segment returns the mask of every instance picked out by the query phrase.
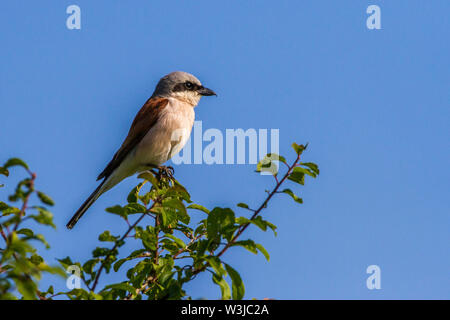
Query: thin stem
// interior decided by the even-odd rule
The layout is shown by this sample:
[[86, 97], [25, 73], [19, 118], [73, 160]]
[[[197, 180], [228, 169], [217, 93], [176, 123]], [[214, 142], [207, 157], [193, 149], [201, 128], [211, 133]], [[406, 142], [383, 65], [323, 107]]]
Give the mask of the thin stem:
[[[128, 235], [138, 224], [146, 215], [146, 213], [143, 213], [128, 229], [121, 239], [117, 241], [113, 247], [108, 253], [106, 257], [103, 261], [96, 275], [95, 279], [91, 288], [89, 290], [94, 291], [98, 283], [98, 281], [107, 261], [109, 261], [110, 255], [110, 254], [116, 250], [120, 243], [124, 242], [123, 241]], [[149, 210], [152, 209], [155, 204], [154, 202]]]
[[154, 255], [154, 262], [156, 265], [158, 264], [159, 252], [158, 253], [159, 247], [159, 239], [160, 241], [159, 232], [160, 234], [159, 225], [160, 225], [159, 218], [158, 216], [155, 217], [155, 221], [156, 239], [156, 243]]
[[[254, 220], [263, 209], [267, 207], [268, 202], [270, 201], [274, 194], [276, 194], [278, 190], [283, 183], [289, 176], [291, 173], [293, 169], [300, 159], [300, 154], [298, 154], [296, 159], [292, 165], [290, 166], [286, 173], [283, 177], [277, 184], [274, 189], [270, 192], [268, 196], [258, 209], [256, 209], [250, 220]], [[225, 253], [229, 247], [233, 245], [239, 237], [246, 229], [250, 224], [251, 223], [247, 223], [243, 225], [242, 225], [234, 237], [228, 243], [217, 255], [219, 257]]]
[[[275, 194], [278, 193], [278, 190], [292, 172], [293, 168], [297, 165], [300, 160], [300, 154], [298, 154], [297, 157], [291, 166], [287, 165], [288, 169], [282, 179], [278, 181], [274, 189], [270, 192], [268, 192], [268, 196], [258, 208], [258, 209], [254, 210], [254, 214], [251, 216], [250, 220], [254, 220], [264, 208], [266, 208], [268, 203]], [[219, 257], [223, 255], [228, 249], [230, 247], [235, 243], [240, 236], [247, 228], [251, 224], [250, 222], [245, 224], [240, 227], [235, 235], [222, 249], [216, 256]], [[193, 275], [195, 275], [207, 268], [207, 264], [193, 271]]]
[[[154, 258], [154, 264], [157, 265], [159, 257], [160, 253], [164, 250], [159, 251], [159, 245], [160, 235], [159, 237], [160, 232], [159, 228], [160, 224], [159, 217], [158, 215], [155, 215], [154, 219], [155, 219], [156, 241], [156, 247], [153, 254]], [[157, 281], [157, 277], [154, 273], [146, 279], [141, 287], [135, 290], [137, 291], [133, 294], [137, 296], [140, 292], [146, 293], [145, 292], [149, 290], [148, 286], [153, 283]], [[133, 295], [131, 292], [123, 299], [126, 300], [130, 300]]]
[[[26, 209], [28, 208], [28, 202], [31, 195], [34, 191], [34, 185], [36, 177], [36, 174], [27, 169], [27, 172], [30, 174], [31, 178], [29, 184], [29, 191], [24, 200], [20, 212], [20, 217], [24, 217], [26, 213]], [[16, 231], [23, 220], [24, 219], [20, 219], [15, 225], [13, 229], [13, 231]]]
[[6, 243], [7, 245], [8, 241], [8, 238], [4, 232], [2, 225], [0, 225], [0, 234]]
[[187, 251], [190, 246], [196, 241], [203, 236], [204, 236], [204, 234], [200, 234], [196, 237], [192, 238], [190, 242], [187, 244], [185, 248], [181, 248], [173, 257], [173, 259], [175, 259], [181, 254]]
[[[145, 293], [146, 292], [147, 292], [149, 288], [147, 288], [149, 285], [155, 282], [156, 282], [157, 278], [152, 276], [149, 276], [144, 282], [142, 286], [135, 291], [134, 295], [136, 295], [136, 296], [141, 292]], [[130, 300], [133, 295], [134, 294], [130, 293], [123, 299], [126, 300]]]

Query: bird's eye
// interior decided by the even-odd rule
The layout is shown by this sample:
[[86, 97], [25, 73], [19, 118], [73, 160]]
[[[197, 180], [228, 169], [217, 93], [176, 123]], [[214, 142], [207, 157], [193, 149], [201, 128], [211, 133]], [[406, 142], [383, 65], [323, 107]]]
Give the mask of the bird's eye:
[[192, 83], [188, 81], [188, 82], [185, 83], [185, 87], [190, 90], [191, 89], [193, 88], [193, 84]]

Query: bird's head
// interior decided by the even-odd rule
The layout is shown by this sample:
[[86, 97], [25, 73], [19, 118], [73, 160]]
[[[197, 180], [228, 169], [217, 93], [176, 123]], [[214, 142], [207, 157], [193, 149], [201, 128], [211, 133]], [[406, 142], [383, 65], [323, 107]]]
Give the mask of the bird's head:
[[210, 89], [204, 87], [196, 77], [188, 73], [180, 71], [176, 71], [169, 74], [160, 79], [152, 96], [167, 97], [177, 98], [194, 106], [196, 106], [202, 96], [209, 96], [216, 95], [216, 93]]

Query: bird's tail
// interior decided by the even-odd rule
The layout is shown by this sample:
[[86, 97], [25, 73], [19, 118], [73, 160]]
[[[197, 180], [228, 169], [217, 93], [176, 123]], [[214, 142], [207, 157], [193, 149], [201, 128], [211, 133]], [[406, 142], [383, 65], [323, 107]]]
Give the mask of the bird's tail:
[[89, 208], [98, 198], [101, 194], [105, 191], [103, 187], [106, 181], [106, 179], [105, 179], [88, 198], [81, 206], [67, 224], [66, 227], [71, 230], [74, 226], [83, 215]]

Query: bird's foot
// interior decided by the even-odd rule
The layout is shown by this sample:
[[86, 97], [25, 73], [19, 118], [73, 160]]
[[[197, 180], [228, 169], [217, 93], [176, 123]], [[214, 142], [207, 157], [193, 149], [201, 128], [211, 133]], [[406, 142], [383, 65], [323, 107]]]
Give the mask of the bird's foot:
[[160, 179], [163, 177], [167, 178], [172, 180], [173, 178], [174, 172], [174, 168], [170, 166], [159, 166], [158, 169], [158, 178]]

